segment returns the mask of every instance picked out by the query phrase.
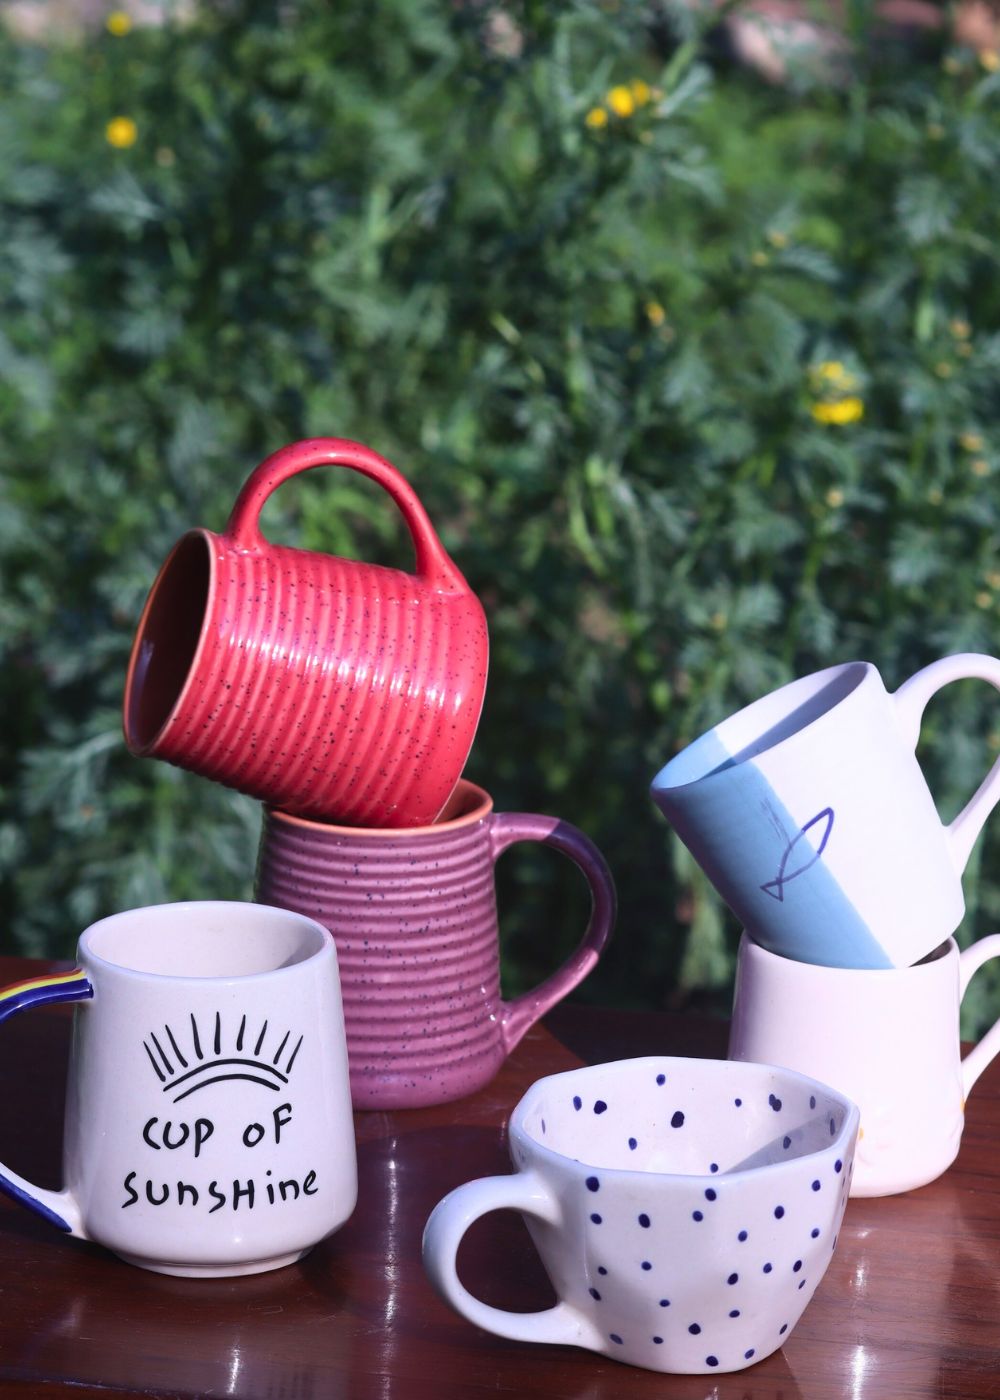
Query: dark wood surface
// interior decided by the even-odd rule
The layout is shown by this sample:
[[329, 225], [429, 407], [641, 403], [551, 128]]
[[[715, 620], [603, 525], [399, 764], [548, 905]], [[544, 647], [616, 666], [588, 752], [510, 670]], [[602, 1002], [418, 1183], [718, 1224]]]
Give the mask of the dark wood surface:
[[[246, 1397], [258, 1400], [465, 1400], [488, 1395], [559, 1400], [633, 1400], [669, 1396], [673, 1400], [826, 1400], [830, 1397], [953, 1397], [957, 1400], [1000, 1397], [1000, 1065], [987, 1070], [971, 1095], [961, 1156], [940, 1181], [904, 1196], [850, 1202], [836, 1254], [818, 1292], [782, 1351], [745, 1372], [715, 1377], [672, 1377], [629, 1368], [582, 1350], [517, 1344], [482, 1333], [446, 1308], [425, 1280], [419, 1254], [423, 1226], [436, 1200], [465, 1179], [509, 1171], [503, 1131], [508, 1112], [534, 1078], [579, 1064], [649, 1053], [722, 1055], [726, 1026], [710, 1020], [564, 1006], [532, 1031], [491, 1086], [471, 1099], [436, 1109], [356, 1115], [361, 1187], [358, 1208], [346, 1226], [299, 1264], [271, 1274], [218, 1281], [172, 1279], [132, 1268], [95, 1246], [67, 1240], [28, 1212], [0, 1198], [0, 1389], [5, 1396], [68, 1396]], [[0, 1029], [0, 1158], [41, 1185], [58, 1186], [62, 1103], [70, 1018], [59, 1008], [18, 1015]], [[552, 1297], [520, 1218], [507, 1212], [476, 1224], [459, 1260], [465, 1282], [497, 1306], [538, 1308]], [[0, 958], [0, 986], [44, 969], [42, 964]]]

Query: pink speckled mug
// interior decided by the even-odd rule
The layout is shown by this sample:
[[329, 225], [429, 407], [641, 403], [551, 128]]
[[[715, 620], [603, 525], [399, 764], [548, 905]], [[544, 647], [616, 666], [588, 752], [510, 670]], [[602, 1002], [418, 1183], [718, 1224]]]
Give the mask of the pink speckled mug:
[[[124, 737], [133, 754], [158, 757], [298, 814], [368, 826], [405, 827], [433, 821], [454, 789], [473, 741], [484, 697], [488, 659], [487, 628], [481, 604], [443, 548], [412, 488], [391, 464], [358, 442], [321, 437], [290, 445], [263, 461], [244, 484], [223, 535], [192, 529], [178, 541], [154, 582], [134, 639], [124, 695]], [[416, 574], [269, 543], [260, 534], [258, 516], [269, 494], [294, 474], [322, 465], [345, 466], [380, 483], [398, 506], [413, 536]]]
[[[257, 901], [309, 915], [332, 931], [337, 945], [347, 1034], [352, 1099], [356, 1108], [418, 1107], [457, 1099], [486, 1085], [532, 1024], [583, 980], [596, 963], [612, 931], [617, 903], [612, 877], [600, 852], [578, 828], [551, 816], [494, 812], [491, 798], [482, 788], [462, 779], [437, 823], [408, 831], [333, 826], [266, 808], [257, 869]], [[572, 956], [541, 985], [509, 1002], [502, 1000], [494, 866], [501, 853], [517, 841], [541, 841], [575, 861], [589, 883], [593, 905], [587, 930]]]

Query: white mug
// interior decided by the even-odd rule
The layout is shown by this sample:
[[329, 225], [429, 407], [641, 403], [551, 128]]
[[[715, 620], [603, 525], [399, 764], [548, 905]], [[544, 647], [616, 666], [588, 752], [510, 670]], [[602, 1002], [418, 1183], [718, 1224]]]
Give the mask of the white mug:
[[979, 1075], [1000, 1049], [1000, 1019], [962, 1060], [959, 1006], [975, 970], [1000, 953], [1000, 933], [986, 937], [962, 952], [951, 938], [929, 958], [910, 968], [887, 970], [827, 968], [784, 959], [758, 946], [744, 934], [739, 947], [729, 1048], [731, 1059], [779, 1063], [833, 1085], [859, 1105], [861, 1120], [851, 1195], [878, 1196], [907, 1191], [932, 1181], [950, 1166], [960, 1147], [966, 1100]]
[[64, 1130], [64, 1189], [42, 1190], [0, 1163], [0, 1188], [72, 1236], [100, 1243], [131, 1263], [165, 1274], [205, 1277], [263, 1272], [292, 1262], [346, 1221], [356, 1204], [358, 1175], [335, 941], [321, 925], [303, 915], [250, 903], [194, 902], [135, 909], [95, 922], [79, 938], [77, 970], [22, 982], [0, 992], [0, 1017], [46, 1002], [76, 1001]]
[[923, 711], [932, 694], [949, 682], [969, 677], [985, 679], [1000, 690], [1000, 659], [963, 653], [930, 664], [890, 695], [873, 665], [861, 662], [835, 666], [788, 684], [725, 720], [673, 758], [653, 780], [651, 795], [754, 940], [777, 954], [821, 965], [863, 968], [905, 967], [926, 956], [957, 928], [965, 912], [961, 876], [978, 833], [1000, 795], [1000, 760], [950, 826], [942, 823], [915, 755]]
[[[615, 1359], [662, 1372], [701, 1374], [741, 1370], [779, 1349], [793, 1329], [829, 1266], [846, 1203], [858, 1122], [857, 1109], [842, 1094], [788, 1070], [714, 1060], [654, 1057], [593, 1066], [544, 1078], [533, 1085], [510, 1116], [509, 1145], [515, 1173], [466, 1183], [439, 1202], [426, 1225], [423, 1244], [424, 1266], [443, 1297], [470, 1322], [507, 1339], [581, 1346]], [[478, 1217], [502, 1208], [521, 1210], [558, 1298], [555, 1307], [536, 1313], [511, 1312], [487, 1305], [471, 1295], [457, 1278], [456, 1257], [463, 1235]]]

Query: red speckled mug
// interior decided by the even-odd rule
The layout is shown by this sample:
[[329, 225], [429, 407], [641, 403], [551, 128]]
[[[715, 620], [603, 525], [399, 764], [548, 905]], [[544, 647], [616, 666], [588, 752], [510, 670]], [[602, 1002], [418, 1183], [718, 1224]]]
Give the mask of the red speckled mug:
[[[528, 1028], [589, 974], [613, 930], [616, 900], [612, 877], [600, 852], [578, 828], [550, 816], [494, 812], [491, 797], [482, 789], [462, 779], [438, 823], [411, 831], [365, 830], [309, 821], [271, 809], [265, 810], [257, 873], [257, 901], [308, 914], [331, 930], [337, 945], [346, 1024], [352, 1100], [357, 1108], [417, 1107], [454, 1100], [487, 1085]], [[494, 866], [501, 853], [516, 841], [540, 841], [571, 857], [589, 882], [593, 904], [588, 928], [572, 956], [540, 986], [506, 1003], [501, 997]]]
[[[412, 488], [388, 462], [358, 442], [321, 437], [293, 444], [273, 454], [252, 473], [241, 491], [223, 535], [192, 529], [177, 542], [152, 587], [134, 640], [124, 696], [124, 735], [132, 753], [166, 760], [295, 813], [365, 826], [406, 827], [434, 821], [454, 789], [472, 744], [484, 697], [488, 660], [487, 628], [481, 605], [443, 548]], [[259, 533], [258, 516], [268, 495], [290, 476], [321, 465], [345, 466], [379, 482], [397, 504], [410, 531], [416, 553], [416, 574], [271, 544]]]

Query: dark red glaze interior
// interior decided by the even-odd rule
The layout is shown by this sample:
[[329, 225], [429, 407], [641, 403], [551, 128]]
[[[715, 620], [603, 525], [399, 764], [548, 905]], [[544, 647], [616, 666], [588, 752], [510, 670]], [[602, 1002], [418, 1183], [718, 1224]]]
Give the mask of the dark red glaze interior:
[[172, 550], [151, 590], [133, 646], [126, 685], [124, 716], [126, 742], [132, 751], [140, 754], [150, 749], [175, 708], [189, 676], [198, 647], [209, 596], [211, 569], [207, 540], [198, 532], [185, 535]]

